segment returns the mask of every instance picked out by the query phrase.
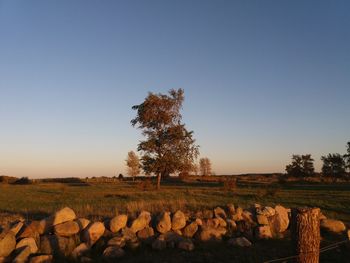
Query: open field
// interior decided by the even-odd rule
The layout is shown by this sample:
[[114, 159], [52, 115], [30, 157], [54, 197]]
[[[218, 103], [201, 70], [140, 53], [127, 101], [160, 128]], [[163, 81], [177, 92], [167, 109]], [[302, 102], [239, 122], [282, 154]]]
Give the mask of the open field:
[[100, 218], [113, 216], [118, 211], [131, 213], [146, 209], [152, 212], [156, 212], [165, 207], [172, 211], [177, 209], [190, 210], [209, 208], [230, 203], [244, 207], [248, 207], [256, 203], [267, 205], [281, 204], [287, 207], [313, 206], [320, 207], [327, 217], [340, 219], [350, 224], [350, 183], [328, 184], [322, 184], [290, 183], [276, 186], [256, 183], [241, 183], [233, 190], [227, 191], [221, 182], [181, 182], [175, 181], [164, 182], [160, 191], [140, 189], [139, 182], [122, 182], [101, 184], [91, 183], [72, 184], [50, 183], [44, 183], [29, 185], [0, 185], [0, 213], [19, 214], [29, 219], [33, 219], [44, 216], [64, 206], [68, 206], [74, 209], [81, 216], [92, 218]]
[[[200, 182], [196, 181], [186, 182], [172, 180], [163, 183], [161, 191], [141, 189], [142, 182], [135, 182], [127, 181], [112, 183], [88, 183], [84, 182], [71, 184], [53, 183], [41, 183], [29, 185], [0, 185], [0, 216], [2, 223], [21, 216], [28, 220], [42, 218], [62, 207], [68, 206], [75, 210], [78, 216], [85, 217], [95, 220], [101, 220], [112, 217], [118, 211], [136, 215], [140, 210], [145, 209], [154, 213], [166, 209], [173, 211], [180, 209], [184, 211], [191, 211], [218, 206], [224, 206], [229, 202], [246, 208], [256, 203], [272, 206], [278, 204], [288, 207], [315, 206], [321, 208], [323, 213], [328, 217], [343, 220], [349, 227], [350, 219], [350, 183], [335, 184], [307, 183], [294, 182], [281, 185], [268, 185], [264, 183], [240, 182], [234, 190], [227, 191], [222, 182]], [[292, 254], [290, 238], [280, 240], [257, 241], [252, 248], [242, 249], [235, 249], [227, 247], [224, 243], [202, 244], [197, 244], [194, 252], [185, 252], [168, 249], [159, 253], [143, 247], [133, 252], [133, 257], [125, 257], [120, 262], [262, 262], [270, 259], [287, 256]], [[342, 249], [330, 251], [321, 255], [321, 262], [345, 262], [350, 255]], [[345, 238], [338, 236], [328, 236], [322, 241], [323, 246]]]

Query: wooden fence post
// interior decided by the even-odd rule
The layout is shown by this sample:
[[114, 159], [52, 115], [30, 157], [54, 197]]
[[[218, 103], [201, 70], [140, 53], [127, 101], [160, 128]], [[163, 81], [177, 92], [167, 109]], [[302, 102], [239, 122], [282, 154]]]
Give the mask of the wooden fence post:
[[295, 252], [297, 256], [296, 262], [301, 263], [319, 263], [320, 237], [320, 208], [298, 208], [292, 210], [292, 236], [294, 244]]

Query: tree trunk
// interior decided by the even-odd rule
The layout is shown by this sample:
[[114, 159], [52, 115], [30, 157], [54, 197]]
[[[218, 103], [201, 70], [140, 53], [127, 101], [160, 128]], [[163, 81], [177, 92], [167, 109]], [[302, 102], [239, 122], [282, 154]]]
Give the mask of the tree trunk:
[[292, 210], [292, 234], [294, 245], [296, 255], [298, 256], [296, 262], [301, 263], [319, 263], [320, 235], [320, 208], [298, 208]]
[[158, 173], [157, 178], [157, 190], [161, 189], [160, 188], [161, 177], [161, 173]]

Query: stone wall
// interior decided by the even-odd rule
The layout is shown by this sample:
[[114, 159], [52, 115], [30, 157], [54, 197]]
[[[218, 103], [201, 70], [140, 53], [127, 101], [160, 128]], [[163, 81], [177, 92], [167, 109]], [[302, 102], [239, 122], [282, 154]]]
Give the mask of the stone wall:
[[[166, 211], [160, 214], [154, 215], [146, 211], [141, 211], [136, 218], [131, 218], [125, 214], [119, 214], [102, 222], [92, 222], [84, 218], [79, 218], [72, 209], [65, 207], [49, 217], [42, 220], [29, 222], [21, 221], [13, 222], [3, 230], [0, 236], [0, 262], [29, 262], [33, 263], [54, 262], [60, 262], [63, 258], [78, 262], [92, 262], [95, 255], [107, 262], [113, 262], [118, 258], [125, 256], [130, 251], [142, 245], [154, 250], [162, 250], [166, 248], [173, 248], [181, 250], [191, 251], [195, 249], [195, 243], [213, 241], [224, 242], [231, 246], [244, 247], [252, 246], [256, 240], [275, 238], [281, 238], [289, 234], [290, 216], [290, 209], [279, 205], [275, 207], [263, 207], [257, 204], [248, 209], [243, 209], [230, 204], [224, 207], [217, 207], [213, 209], [194, 212], [187, 212], [177, 211], [173, 213]], [[340, 221], [328, 219], [322, 215], [321, 226], [329, 231], [338, 233], [346, 230], [345, 225]]]

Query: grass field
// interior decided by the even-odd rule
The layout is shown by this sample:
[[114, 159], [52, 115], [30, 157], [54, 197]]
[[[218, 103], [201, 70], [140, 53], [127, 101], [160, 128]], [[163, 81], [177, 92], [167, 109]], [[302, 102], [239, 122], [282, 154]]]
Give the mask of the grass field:
[[[2, 221], [11, 220], [19, 216], [29, 219], [40, 219], [64, 206], [68, 206], [75, 210], [78, 216], [85, 217], [95, 220], [102, 220], [107, 217], [111, 217], [118, 211], [134, 214], [143, 209], [156, 213], [165, 208], [172, 211], [179, 209], [186, 211], [191, 211], [218, 206], [224, 206], [230, 202], [237, 206], [248, 207], [256, 203], [272, 206], [279, 204], [290, 207], [312, 206], [321, 208], [323, 213], [328, 217], [343, 220], [349, 227], [350, 219], [350, 184], [343, 183], [334, 185], [322, 184], [291, 183], [275, 186], [251, 182], [241, 183], [232, 191], [225, 190], [222, 182], [186, 182], [174, 181], [164, 182], [160, 191], [150, 190], [143, 191], [140, 187], [140, 182], [131, 182], [104, 183], [75, 184], [43, 183], [28, 185], [0, 185], [0, 217]], [[207, 244], [197, 244], [195, 253], [181, 252], [174, 250], [167, 250], [160, 252], [155, 252], [149, 249], [140, 249], [133, 253], [133, 258], [127, 257], [120, 261], [122, 262], [149, 262], [262, 262], [269, 259], [291, 255], [291, 243], [289, 239], [283, 240], [258, 241], [252, 249], [233, 249], [221, 244], [211, 244], [209, 249]], [[321, 262], [347, 262], [350, 253], [344, 254], [344, 250], [334, 250], [321, 255]], [[324, 245], [344, 237], [328, 237], [322, 241]]]
[[144, 191], [140, 189], [139, 182], [121, 182], [106, 184], [64, 184], [56, 183], [24, 185], [0, 185], [0, 212], [11, 214], [20, 214], [29, 219], [40, 217], [44, 216], [64, 206], [68, 206], [74, 209], [78, 215], [90, 218], [100, 218], [113, 216], [116, 211], [134, 213], [144, 209], [156, 212], [166, 208], [172, 211], [177, 209], [190, 210], [209, 208], [230, 203], [244, 207], [248, 207], [256, 203], [272, 206], [277, 204], [281, 204], [287, 207], [294, 207], [309, 206], [320, 207], [327, 217], [340, 219], [348, 223], [350, 222], [350, 184], [343, 183], [334, 185], [324, 184], [311, 184], [291, 183], [276, 187], [268, 185], [248, 183], [240, 184], [233, 191], [226, 191], [221, 182], [186, 182], [173, 181], [164, 182], [160, 191], [150, 190]]

